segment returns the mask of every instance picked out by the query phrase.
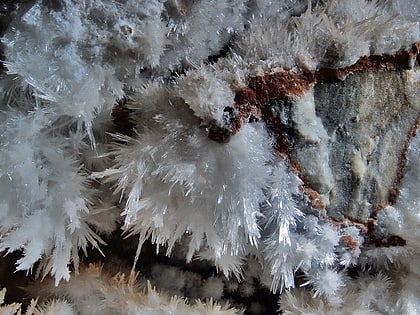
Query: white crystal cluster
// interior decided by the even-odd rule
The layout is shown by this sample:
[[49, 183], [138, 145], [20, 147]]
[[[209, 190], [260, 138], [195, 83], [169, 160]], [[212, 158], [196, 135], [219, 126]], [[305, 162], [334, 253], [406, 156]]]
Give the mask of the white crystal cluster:
[[[47, 305], [32, 306], [27, 314], [91, 314], [107, 312], [111, 314], [154, 314], [158, 311], [179, 314], [237, 314], [239, 310], [199, 301], [188, 306], [184, 300], [156, 293], [150, 286], [142, 294], [131, 279], [111, 278], [92, 268], [78, 275], [80, 251], [107, 246], [101, 239], [114, 232], [137, 236], [139, 242], [135, 262], [141, 255], [141, 248], [148, 239], [170, 257], [177, 244], [184, 248], [178, 254], [188, 262], [196, 258], [210, 261], [226, 278], [233, 277], [232, 282], [209, 278], [203, 286], [207, 297], [222, 298], [224, 291], [239, 289], [245, 297], [255, 290], [247, 275], [247, 261], [251, 256], [262, 271], [251, 274], [274, 292], [295, 287], [295, 273], [299, 271], [305, 276], [302, 285], [309, 288], [289, 290], [280, 300], [281, 309], [292, 314], [324, 313], [353, 305], [350, 293], [363, 302], [361, 306], [365, 312], [395, 314], [420, 310], [415, 304], [418, 284], [402, 280], [412, 275], [419, 277], [418, 192], [418, 136], [411, 146], [406, 178], [399, 202], [381, 213], [376, 225], [383, 235], [399, 235], [407, 240], [407, 248], [361, 248], [363, 239], [358, 228], [345, 224], [334, 226], [314, 209], [303, 192], [301, 180], [286, 159], [274, 151], [275, 137], [263, 122], [244, 118], [240, 129], [233, 133], [229, 122], [236, 91], [245, 86], [250, 76], [286, 69], [295, 72], [319, 69], [326, 66], [336, 68], [352, 65], [362, 56], [387, 53], [409, 46], [420, 39], [419, 10], [416, 1], [326, 1], [313, 7], [310, 1], [213, 0], [209, 1], [68, 0], [59, 2], [37, 1], [13, 21], [2, 38], [5, 70], [0, 82], [0, 250], [7, 253], [22, 251], [16, 269], [32, 271], [35, 266], [42, 276], [51, 275], [57, 288], [44, 284], [45, 293], [33, 291], [47, 299], [53, 296], [60, 298]], [[131, 135], [118, 134], [114, 126], [112, 110], [125, 97], [130, 115], [125, 123], [133, 126]], [[374, 264], [374, 275], [361, 274], [357, 280], [351, 280], [346, 273], [348, 267]], [[393, 299], [372, 302], [389, 288], [404, 295], [394, 309], [386, 307]], [[417, 257], [406, 273], [396, 276], [393, 262], [408, 263], [407, 257]], [[214, 141], [209, 134], [227, 131], [230, 136], [226, 141]], [[350, 237], [357, 242], [356, 248], [348, 248], [339, 241], [343, 237]], [[0, 314], [18, 312], [19, 304], [0, 307]], [[365, 283], [379, 283], [375, 288], [367, 289]], [[76, 291], [83, 288], [86, 295]]]
[[393, 206], [388, 206], [380, 212], [375, 228], [385, 235], [401, 235], [407, 242], [405, 247], [398, 246], [385, 248], [369, 247], [364, 248], [360, 258], [360, 264], [365, 264], [365, 269], [369, 269], [370, 274], [361, 272], [357, 278], [352, 279], [343, 275], [323, 274], [323, 287], [315, 286], [317, 296], [326, 288], [333, 289], [334, 294], [329, 293], [317, 299], [312, 298], [313, 292], [304, 288], [297, 288], [286, 292], [281, 296], [280, 305], [285, 314], [419, 314], [420, 310], [419, 296], [420, 292], [419, 232], [418, 227], [420, 221], [419, 206], [419, 186], [420, 154], [419, 150], [420, 136], [418, 135], [412, 139], [408, 153], [408, 159], [406, 167], [406, 173], [401, 186], [401, 195], [399, 201]]

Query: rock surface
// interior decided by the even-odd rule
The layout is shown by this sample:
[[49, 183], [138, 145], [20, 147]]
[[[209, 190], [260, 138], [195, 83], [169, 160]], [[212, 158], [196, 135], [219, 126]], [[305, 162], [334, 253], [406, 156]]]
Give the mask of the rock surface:
[[277, 102], [273, 105], [277, 114], [287, 129], [287, 138], [291, 148], [292, 159], [297, 161], [301, 167], [310, 187], [322, 195], [328, 215], [336, 219], [348, 218], [365, 224], [378, 206], [390, 201], [393, 197], [395, 186], [401, 173], [400, 163], [411, 130], [418, 120], [420, 109], [420, 97], [419, 84], [411, 79], [415, 75], [414, 71], [381, 71], [374, 73], [368, 71], [351, 74], [343, 82], [327, 83], [319, 83], [297, 103]]
[[[175, 313], [238, 314], [260, 314], [285, 314], [415, 314], [419, 308], [420, 253], [419, 242], [419, 136], [415, 136], [420, 124], [420, 18], [417, 0], [374, 1], [240, 0], [142, 0], [48, 1], [25, 0], [0, 4], [1, 59], [0, 108], [0, 252], [13, 254], [0, 260], [0, 310], [16, 313], [21, 304], [1, 305], [6, 291], [5, 303], [24, 301], [15, 286], [33, 288], [25, 291], [40, 303], [31, 302], [26, 314], [111, 314], [171, 312]], [[29, 275], [35, 268], [41, 282]]]

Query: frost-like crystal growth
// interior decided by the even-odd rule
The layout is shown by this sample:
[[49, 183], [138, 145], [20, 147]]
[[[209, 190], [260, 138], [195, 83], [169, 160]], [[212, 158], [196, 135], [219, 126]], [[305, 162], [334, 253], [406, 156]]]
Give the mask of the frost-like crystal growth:
[[[3, 5], [0, 9], [0, 18], [3, 66], [0, 83], [0, 251], [21, 253], [13, 270], [37, 270], [46, 280], [33, 286], [32, 293], [42, 298], [29, 306], [27, 314], [153, 314], [157, 312], [180, 314], [236, 314], [241, 312], [214, 304], [213, 300], [236, 299], [242, 304], [267, 290], [280, 295], [280, 310], [286, 314], [339, 313], [393, 314], [416, 313], [418, 307], [419, 254], [419, 136], [414, 137], [419, 118], [418, 91], [419, 71], [420, 11], [416, 0], [380, 1], [375, 0], [321, 1], [289, 0], [143, 0], [47, 1], [35, 0]], [[123, 268], [135, 262], [155, 286], [189, 299], [209, 299], [208, 303], [187, 301], [134, 282], [134, 276], [105, 276], [97, 266], [78, 274], [79, 252], [103, 243], [98, 234], [111, 244], [107, 250]], [[19, 304], [0, 305], [0, 313], [20, 313]], [[264, 313], [265, 300], [250, 304], [247, 311]], [[383, 98], [367, 97], [361, 106], [350, 105], [372, 91], [372, 95], [384, 94]], [[157, 254], [146, 267], [151, 242]], [[358, 223], [349, 211], [365, 213]], [[355, 83], [367, 86], [359, 96]], [[378, 172], [387, 179], [385, 184], [375, 179]], [[85, 263], [98, 260], [97, 255], [89, 255]], [[395, 159], [391, 178], [386, 171]], [[0, 270], [7, 269], [1, 259]], [[162, 248], [167, 257], [158, 255]]]
[[70, 276], [67, 266], [71, 260], [76, 267], [79, 261], [78, 256], [79, 247], [86, 251], [88, 244], [98, 245], [98, 238], [85, 222], [85, 218], [88, 214], [89, 193], [87, 189], [86, 177], [82, 172], [75, 159], [69, 153], [66, 141], [62, 138], [51, 137], [45, 129], [49, 122], [49, 113], [42, 110], [36, 110], [26, 115], [13, 110], [3, 115], [0, 127], [1, 142], [0, 147], [0, 214], [1, 226], [0, 250], [10, 252], [22, 250], [24, 255], [17, 263], [17, 270], [30, 270], [39, 259], [44, 258], [42, 269], [44, 274], [51, 272], [58, 281], [63, 278], [68, 280]]
[[[147, 101], [134, 101], [131, 107], [137, 107], [135, 114], [144, 119], [138, 124], [139, 133], [137, 139], [124, 139], [129, 145], [120, 145], [114, 150], [116, 166], [96, 175], [117, 183], [117, 191], [126, 194], [125, 215], [125, 226], [134, 234], [140, 234], [140, 245], [150, 237], [153, 243], [167, 245], [168, 255], [173, 246], [186, 232], [189, 236], [189, 249], [186, 257], [189, 262], [194, 253], [204, 246], [208, 246], [214, 257], [216, 263], [225, 256], [244, 255], [247, 244], [256, 246], [260, 237], [260, 228], [257, 221], [260, 216], [260, 203], [265, 200], [264, 190], [268, 185], [273, 161], [272, 148], [272, 140], [261, 123], [247, 124], [226, 143], [219, 143], [209, 138], [205, 127], [201, 127], [199, 121], [181, 100], [162, 100], [162, 96], [156, 102], [165, 101], [165, 104], [153, 103], [153, 98], [143, 94], [141, 98]], [[220, 266], [227, 274], [229, 269]], [[161, 96], [166, 93], [161, 89]]]
[[[343, 1], [328, 1], [325, 6], [312, 7], [310, 2], [307, 11], [302, 15], [289, 19], [285, 19], [280, 15], [267, 20], [258, 20], [252, 24], [248, 33], [238, 42], [239, 54], [263, 67], [267, 66], [259, 60], [264, 60], [271, 66], [276, 66], [285, 68], [297, 66], [306, 69], [316, 69], [322, 67], [331, 67], [338, 68], [348, 66], [356, 62], [362, 55], [390, 53], [402, 47], [410, 45], [420, 37], [420, 31], [417, 17], [410, 16], [411, 9], [406, 11], [401, 10], [404, 1], [398, 1], [394, 4], [389, 2], [357, 0]], [[411, 7], [417, 7], [413, 2]]]
[[189, 72], [186, 75], [179, 78], [175, 87], [176, 94], [183, 99], [194, 112], [197, 117], [201, 118], [203, 122], [208, 124], [214, 122], [223, 125], [224, 109], [230, 106], [234, 103], [234, 94], [227, 81], [222, 78], [218, 78], [217, 73], [202, 66], [200, 69]]

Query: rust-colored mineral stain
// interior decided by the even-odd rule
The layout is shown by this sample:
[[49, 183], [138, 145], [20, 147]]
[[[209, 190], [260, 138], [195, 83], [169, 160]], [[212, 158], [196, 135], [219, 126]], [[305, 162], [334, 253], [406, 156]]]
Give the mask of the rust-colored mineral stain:
[[313, 86], [316, 80], [314, 74], [309, 72], [305, 73], [295, 73], [288, 71], [278, 72], [261, 76], [250, 77], [247, 88], [252, 90], [255, 94], [255, 100], [258, 105], [263, 105], [274, 99], [281, 99], [286, 97], [291, 98], [302, 96]]
[[244, 87], [244, 88], [239, 89], [235, 94], [234, 102], [237, 107], [245, 106], [248, 104], [256, 104], [257, 102], [256, 95], [255, 91], [248, 87]]
[[402, 178], [404, 177], [404, 173], [405, 167], [407, 160], [407, 154], [410, 143], [412, 138], [416, 136], [417, 132], [420, 127], [420, 115], [419, 115], [410, 130], [406, 138], [402, 152], [399, 160], [397, 176], [394, 183], [393, 187], [389, 193], [389, 201], [391, 204], [395, 204], [399, 196], [399, 189], [401, 182]]
[[413, 60], [420, 64], [420, 42], [416, 42], [412, 46], [410, 50], [404, 49], [400, 49], [393, 55], [388, 54], [367, 56], [362, 57], [354, 64], [343, 68], [335, 69], [328, 68], [320, 69], [314, 73], [317, 82], [332, 82], [341, 81], [349, 74], [364, 71], [371, 71], [375, 72], [382, 69], [393, 70], [407, 70], [411, 69], [413, 65]]
[[358, 242], [354, 240], [352, 236], [346, 235], [348, 236], [342, 236], [340, 239], [340, 244], [344, 246], [344, 247], [351, 248], [356, 248], [359, 244]]
[[305, 185], [302, 189], [303, 193], [308, 196], [310, 202], [312, 207], [315, 209], [321, 210], [325, 209], [325, 204], [320, 194], [314, 190], [306, 186]]
[[415, 42], [410, 49], [401, 49], [392, 55], [389, 54], [366, 56], [361, 57], [355, 64], [342, 68], [335, 69], [329, 68], [324, 68], [313, 72], [307, 71], [301, 73], [285, 70], [273, 73], [251, 77], [248, 80], [248, 86], [244, 87], [236, 92], [235, 101], [235, 105], [243, 105], [247, 103], [262, 105], [276, 99], [299, 97], [303, 95], [316, 83], [341, 81], [349, 74], [364, 71], [378, 71], [382, 69], [397, 70], [404, 70], [411, 69], [415, 60], [420, 65], [420, 42]]

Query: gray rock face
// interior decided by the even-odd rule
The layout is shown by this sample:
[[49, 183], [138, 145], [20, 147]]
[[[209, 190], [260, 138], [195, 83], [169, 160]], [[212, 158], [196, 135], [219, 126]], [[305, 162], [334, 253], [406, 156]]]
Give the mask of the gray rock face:
[[416, 71], [384, 71], [374, 72], [360, 72], [349, 75], [343, 82], [325, 83], [318, 83], [301, 99], [296, 103], [286, 101], [273, 103], [275, 111], [285, 127], [291, 151], [291, 158], [300, 165], [307, 180], [307, 184], [321, 195], [326, 206], [327, 214], [334, 219], [348, 218], [365, 224], [378, 205], [388, 202], [391, 198], [390, 193], [398, 181], [400, 166], [410, 131], [417, 122], [420, 112], [420, 85], [413, 80]]

